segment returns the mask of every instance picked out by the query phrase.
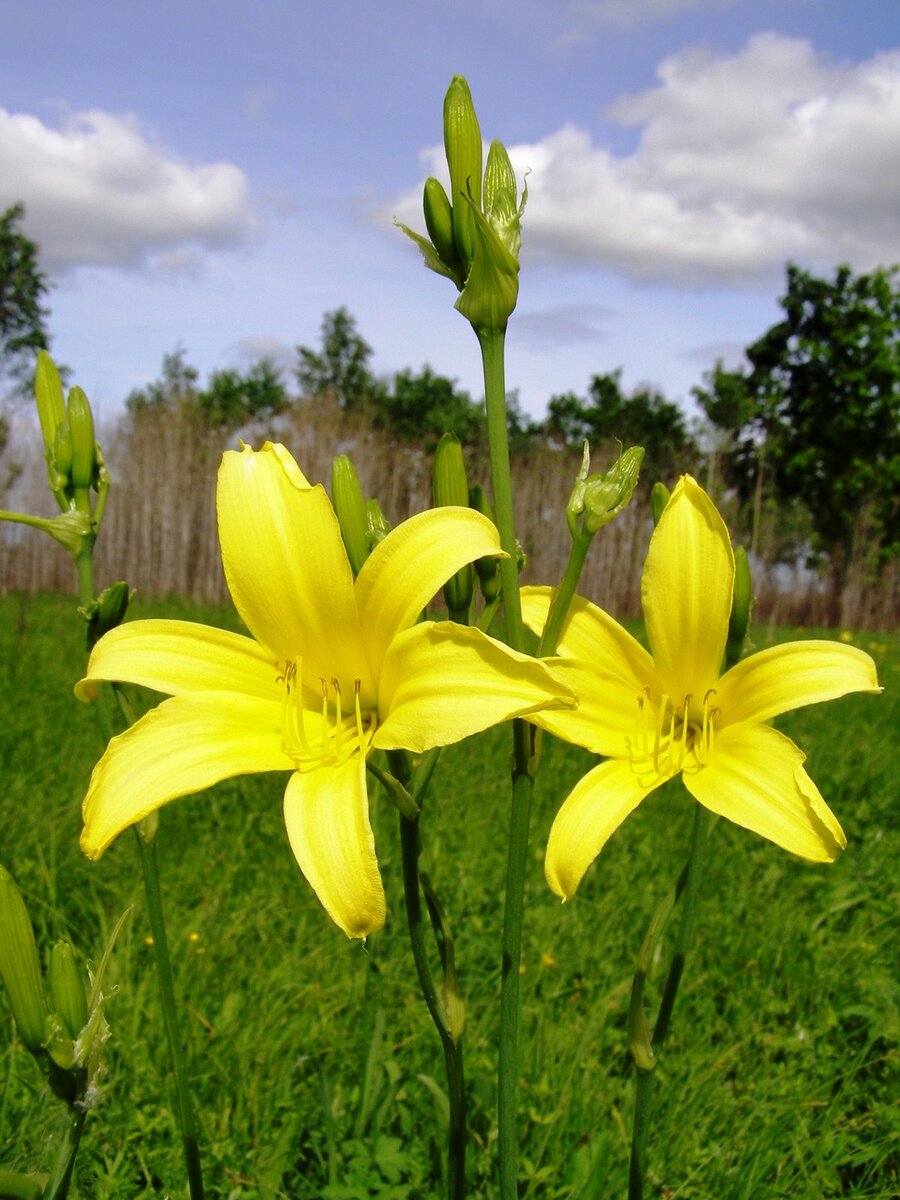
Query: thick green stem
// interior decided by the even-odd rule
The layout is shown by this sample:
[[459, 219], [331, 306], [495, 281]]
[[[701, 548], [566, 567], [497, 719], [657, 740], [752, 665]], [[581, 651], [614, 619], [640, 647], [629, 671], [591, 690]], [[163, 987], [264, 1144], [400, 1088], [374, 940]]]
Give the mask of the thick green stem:
[[[513, 722], [513, 751], [512, 798], [504, 912], [498, 1063], [498, 1113], [500, 1200], [512, 1200], [516, 1197], [518, 1154], [516, 1121], [518, 1082], [518, 1052], [520, 1005], [520, 967], [528, 838], [533, 787], [531, 727], [521, 720]], [[477, 331], [483, 360], [493, 504], [501, 545], [507, 556], [499, 562], [507, 641], [512, 648], [522, 651], [525, 645], [519, 593], [517, 551], [509, 460], [504, 367], [505, 331]]]
[[508, 443], [504, 355], [505, 332], [481, 331], [478, 335], [482, 356], [484, 378], [493, 506], [501, 547], [508, 556], [500, 561], [501, 585], [508, 645], [520, 651], [525, 648], [518, 585], [517, 545], [513, 506]]
[[203, 1200], [204, 1192], [200, 1160], [198, 1130], [184, 1067], [183, 1052], [176, 1011], [172, 970], [162, 906], [155, 846], [146, 840], [136, 825], [134, 831], [138, 843], [144, 880], [146, 900], [157, 969], [158, 983], [165, 1031], [170, 1053], [175, 1084], [176, 1100], [181, 1131], [191, 1200]]
[[[658, 1055], [667, 1035], [687, 955], [693, 942], [704, 863], [706, 841], [713, 815], [698, 802], [695, 806], [690, 855], [682, 900], [683, 906], [675, 949], [666, 982], [651, 1042], [654, 1056]], [[651, 1121], [653, 1096], [655, 1083], [655, 1069], [646, 1070], [638, 1068], [628, 1193], [629, 1200], [643, 1200], [645, 1193], [648, 1136]]]
[[86, 1108], [80, 1105], [74, 1105], [69, 1108], [64, 1138], [59, 1148], [52, 1172], [42, 1194], [42, 1200], [65, 1200], [69, 1192], [76, 1156], [80, 1142], [86, 1115]]

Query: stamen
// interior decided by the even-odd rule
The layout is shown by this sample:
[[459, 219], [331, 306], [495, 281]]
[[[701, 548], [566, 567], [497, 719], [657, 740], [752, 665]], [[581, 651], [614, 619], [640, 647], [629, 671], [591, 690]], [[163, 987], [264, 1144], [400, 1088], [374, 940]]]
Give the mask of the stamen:
[[335, 692], [335, 729], [334, 733], [335, 753], [336, 758], [340, 760], [342, 744], [342, 713], [340, 699], [340, 687], [339, 682], [336, 678], [332, 678], [331, 682]]

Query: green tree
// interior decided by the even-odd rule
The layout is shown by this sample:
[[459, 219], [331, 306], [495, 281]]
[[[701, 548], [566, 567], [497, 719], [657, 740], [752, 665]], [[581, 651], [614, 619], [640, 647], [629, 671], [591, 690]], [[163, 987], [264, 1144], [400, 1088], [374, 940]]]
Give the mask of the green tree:
[[194, 407], [197, 402], [199, 371], [187, 362], [185, 348], [179, 345], [173, 352], [164, 355], [160, 378], [141, 388], [132, 390], [126, 399], [126, 409], [133, 415], [149, 412], [173, 411], [185, 407]]
[[900, 474], [900, 297], [897, 268], [882, 268], [856, 276], [846, 265], [836, 268], [833, 280], [818, 278], [795, 265], [788, 265], [786, 294], [779, 300], [785, 316], [747, 349], [747, 388], [753, 412], [730, 460], [731, 477], [746, 497], [758, 476], [761, 457], [774, 496], [783, 503], [802, 502], [811, 516], [814, 550], [829, 556], [835, 598], [839, 593], [854, 550], [854, 537], [864, 524], [865, 535], [878, 549], [881, 563], [897, 553]]
[[324, 314], [321, 329], [321, 350], [317, 351], [305, 346], [297, 346], [298, 362], [295, 372], [302, 394], [311, 397], [332, 396], [342, 409], [361, 410], [383, 394], [383, 386], [368, 369], [373, 349], [358, 333], [355, 320], [345, 307]]
[[617, 440], [625, 445], [642, 445], [646, 455], [643, 476], [650, 481], [655, 476], [669, 477], [697, 455], [698, 451], [680, 408], [653, 388], [641, 385], [626, 396], [621, 387], [621, 370], [594, 375], [589, 386], [587, 399], [583, 400], [572, 392], [551, 398], [544, 431], [568, 445], [578, 446], [586, 439], [592, 447]]
[[250, 421], [266, 419], [283, 410], [286, 405], [286, 392], [280, 371], [270, 359], [263, 358], [254, 363], [244, 374], [231, 368], [212, 372], [205, 388], [197, 392], [196, 403], [208, 424], [220, 427], [237, 428]]
[[433, 446], [445, 432], [454, 432], [462, 443], [470, 445], [479, 441], [484, 431], [484, 419], [481, 406], [474, 403], [465, 391], [458, 389], [454, 380], [437, 374], [427, 364], [418, 372], [407, 369], [397, 373], [390, 389], [384, 390], [373, 406], [374, 423], [398, 439], [405, 441], [421, 441]]
[[35, 356], [39, 350], [48, 348], [49, 343], [45, 325], [47, 311], [41, 304], [49, 285], [38, 267], [38, 248], [21, 230], [25, 209], [21, 203], [15, 203], [0, 214], [0, 371], [15, 383], [17, 389], [30, 388]]

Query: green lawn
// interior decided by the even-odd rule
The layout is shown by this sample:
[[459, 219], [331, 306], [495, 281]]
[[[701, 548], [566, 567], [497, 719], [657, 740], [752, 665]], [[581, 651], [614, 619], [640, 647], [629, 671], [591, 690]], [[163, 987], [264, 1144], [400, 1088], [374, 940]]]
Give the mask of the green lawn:
[[[822, 1200], [831, 1196], [889, 1200], [900, 1192], [898, 1066], [896, 756], [900, 637], [865, 634], [856, 639], [878, 662], [884, 697], [857, 696], [789, 715], [778, 723], [809, 754], [808, 770], [843, 823], [850, 844], [835, 866], [813, 867], [724, 822], [714, 826], [698, 933], [662, 1062], [650, 1152], [651, 1195], [669, 1200]], [[190, 1069], [202, 1124], [205, 1174], [210, 1198], [337, 1199], [440, 1197], [444, 1109], [441, 1051], [417, 988], [405, 934], [396, 813], [381, 796], [373, 796], [373, 818], [390, 911], [386, 929], [362, 947], [331, 926], [293, 862], [280, 815], [283, 777], [263, 776], [226, 784], [163, 811], [158, 845], [177, 985], [190, 1047]], [[136, 848], [126, 835], [95, 865], [78, 852], [80, 799], [101, 746], [92, 708], [75, 702], [70, 689], [83, 664], [83, 636], [68, 598], [0, 598], [0, 672], [4, 704], [0, 726], [0, 858], [26, 894], [42, 949], [67, 934], [88, 958], [96, 958], [122, 909], [134, 906], [113, 955], [106, 1094], [89, 1116], [77, 1170], [77, 1196], [90, 1199], [185, 1196]], [[560, 906], [543, 882], [542, 849], [554, 811], [591, 757], [547, 738], [534, 809], [524, 955], [520, 1194], [537, 1198], [625, 1198], [632, 1094], [624, 1025], [634, 960], [653, 910], [685, 861], [691, 816], [688, 800], [673, 784], [650, 799], [614, 836], [570, 905]], [[467, 1008], [465, 1043], [470, 1110], [471, 1196], [496, 1196], [495, 1052], [509, 758], [508, 731], [499, 730], [444, 753], [423, 818], [424, 861], [449, 915]], [[0, 1002], [0, 1165], [46, 1171], [61, 1112], [14, 1032], [4, 999]], [[234, 625], [231, 613], [175, 603], [137, 606], [133, 615], [174, 615]]]

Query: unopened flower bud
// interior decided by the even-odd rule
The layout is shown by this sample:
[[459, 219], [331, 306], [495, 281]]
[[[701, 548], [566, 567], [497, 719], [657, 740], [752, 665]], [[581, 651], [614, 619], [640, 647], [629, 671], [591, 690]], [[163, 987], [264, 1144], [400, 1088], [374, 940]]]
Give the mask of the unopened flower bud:
[[93, 415], [86, 395], [82, 389], [76, 386], [70, 389], [67, 400], [67, 412], [68, 424], [71, 431], [72, 452], [71, 481], [75, 489], [89, 489], [94, 482], [96, 445], [95, 440]]
[[444, 145], [450, 174], [453, 229], [456, 248], [467, 272], [474, 258], [476, 245], [473, 211], [465, 199], [470, 196], [480, 200], [482, 188], [482, 143], [480, 129], [468, 83], [462, 76], [454, 76], [445, 96], [443, 109]]
[[633, 446], [622, 452], [606, 475], [592, 477], [587, 480], [584, 497], [585, 526], [589, 533], [594, 533], [615, 518], [631, 500], [644, 456], [644, 447]]
[[45, 999], [33, 930], [24, 901], [14, 881], [4, 867], [0, 866], [0, 978], [5, 986], [14, 1020], [25, 1045], [34, 1054], [39, 1054], [46, 1035], [49, 1014]]
[[450, 201], [440, 181], [433, 177], [429, 177], [424, 186], [423, 205], [426, 227], [433, 246], [443, 264], [460, 289], [464, 286], [465, 271], [454, 239], [452, 208]]
[[43, 350], [38, 353], [35, 376], [35, 398], [44, 445], [48, 456], [53, 453], [56, 429], [66, 418], [62, 386], [59, 373], [48, 351]]
[[589, 447], [585, 441], [582, 465], [567, 507], [567, 519], [571, 535], [576, 540], [585, 534], [592, 535], [616, 517], [629, 503], [638, 480], [639, 471], [644, 455], [643, 447], [634, 446], [622, 452], [610, 470], [604, 474], [588, 475], [590, 460]]
[[435, 506], [456, 506], [467, 507], [469, 503], [469, 491], [465, 464], [461, 444], [456, 434], [448, 431], [440, 439], [435, 452], [433, 470], [433, 499]]
[[[486, 556], [475, 560], [474, 567], [479, 580], [480, 589], [485, 602], [490, 603], [500, 595], [501, 585], [499, 562], [496, 556]], [[495, 517], [481, 485], [476, 483], [469, 491], [469, 506], [483, 515], [493, 522]]]
[[73, 1040], [77, 1039], [88, 1020], [88, 1004], [84, 975], [76, 963], [71, 943], [61, 939], [53, 947], [50, 960], [49, 975], [50, 1002], [54, 1011]]
[[[469, 491], [462, 448], [456, 433], [449, 432], [442, 436], [436, 449], [433, 470], [433, 498], [436, 506], [468, 506]], [[443, 594], [451, 615], [457, 619], [467, 617], [474, 590], [474, 574], [471, 564], [466, 564], [444, 585]]]
[[348, 456], [340, 455], [333, 458], [331, 476], [332, 501], [339, 523], [343, 540], [354, 575], [358, 574], [369, 554], [371, 545], [368, 535], [366, 502], [361, 489], [356, 469]]
[[669, 488], [662, 481], [657, 481], [653, 486], [651, 490], [651, 507], [654, 526], [657, 525], [668, 502], [671, 494]]
[[73, 455], [73, 445], [71, 431], [67, 421], [63, 420], [57, 425], [53, 441], [53, 448], [50, 464], [56, 471], [63, 487], [68, 483], [72, 467]]
[[384, 515], [376, 498], [371, 498], [366, 501], [366, 524], [369, 541], [372, 548], [379, 544], [387, 535], [390, 531], [390, 523]]
[[747, 553], [743, 546], [737, 546], [734, 550], [735, 572], [732, 605], [726, 649], [727, 666], [731, 666], [738, 662], [742, 655], [749, 626], [752, 603], [752, 577]]
[[[483, 199], [484, 214], [497, 236], [509, 252], [517, 259], [521, 245], [520, 219], [522, 210], [519, 206], [516, 179], [508, 153], [501, 142], [494, 140], [489, 149], [485, 171]], [[523, 193], [522, 208], [526, 198]]]

